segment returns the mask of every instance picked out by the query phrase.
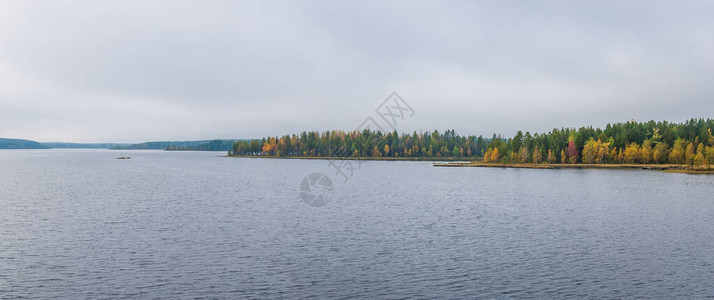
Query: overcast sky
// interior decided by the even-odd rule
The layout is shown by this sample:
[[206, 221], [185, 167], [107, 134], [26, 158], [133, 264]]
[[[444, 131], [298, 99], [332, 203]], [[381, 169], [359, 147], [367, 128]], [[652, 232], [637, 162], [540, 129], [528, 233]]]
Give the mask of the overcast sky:
[[33, 139], [38, 141], [123, 142], [258, 137], [311, 130], [354, 129], [393, 91], [397, 91], [416, 113], [397, 125], [400, 131], [454, 128], [459, 134], [503, 134], [510, 137], [517, 130], [540, 132], [563, 126], [601, 125], [633, 119], [682, 121], [691, 117], [714, 117], [714, 1], [405, 1], [401, 2], [365, 1], [4, 1], [0, 1], [0, 137]]

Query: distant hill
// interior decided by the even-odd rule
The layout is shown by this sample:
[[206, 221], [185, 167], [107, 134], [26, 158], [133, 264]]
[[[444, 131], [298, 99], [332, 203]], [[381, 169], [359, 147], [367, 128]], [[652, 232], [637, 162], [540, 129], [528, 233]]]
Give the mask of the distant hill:
[[165, 150], [170, 151], [228, 151], [232, 149], [233, 145], [237, 140], [212, 140], [202, 144], [195, 146], [188, 146], [182, 147], [171, 145], [166, 147]]
[[35, 141], [19, 139], [10, 139], [0, 138], [0, 149], [45, 149], [50, 148]]
[[53, 148], [79, 148], [102, 149], [109, 149], [115, 147], [125, 147], [131, 145], [131, 144], [104, 143], [77, 143], [55, 142], [43, 142], [42, 144], [48, 147]]
[[117, 150], [162, 150], [170, 146], [179, 147], [194, 147], [209, 142], [206, 140], [201, 141], [161, 141], [147, 142], [135, 144], [124, 146], [117, 146], [110, 148]]
[[35, 141], [19, 139], [8, 139], [0, 138], [0, 149], [45, 149], [54, 148], [79, 149], [83, 148], [88, 149], [102, 149], [125, 150], [147, 150], [200, 151], [227, 151], [232, 149], [233, 145], [239, 139], [186, 141], [158, 141], [133, 144], [103, 143], [79, 143], [57, 142], [46, 142], [40, 143]]
[[119, 150], [182, 150], [205, 151], [228, 151], [236, 140], [202, 140], [198, 141], [159, 141], [149, 142], [127, 145], [120, 145], [112, 147], [110, 149]]

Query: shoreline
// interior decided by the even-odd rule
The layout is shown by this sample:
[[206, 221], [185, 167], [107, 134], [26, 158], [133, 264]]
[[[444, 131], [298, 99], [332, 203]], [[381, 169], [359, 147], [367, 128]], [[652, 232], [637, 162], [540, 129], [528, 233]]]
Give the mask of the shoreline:
[[666, 164], [563, 164], [551, 164], [547, 163], [537, 164], [528, 163], [522, 164], [487, 163], [476, 161], [472, 161], [466, 158], [452, 157], [316, 157], [294, 156], [243, 155], [227, 155], [222, 157], [235, 158], [253, 158], [276, 159], [293, 159], [316, 160], [350, 160], [373, 161], [410, 161], [433, 162], [433, 167], [469, 167], [492, 168], [544, 169], [619, 169], [650, 170], [661, 171], [671, 173], [700, 174], [714, 174], [714, 168], [698, 167], [693, 168], [688, 165]]
[[434, 163], [434, 167], [472, 167], [495, 168], [512, 168], [535, 169], [629, 169], [652, 170], [662, 171], [674, 173], [701, 174], [714, 174], [714, 169], [705, 167], [693, 168], [688, 165], [664, 164], [550, 164], [546, 163], [542, 164], [509, 164], [495, 163], [473, 162], [453, 162], [449, 163]]

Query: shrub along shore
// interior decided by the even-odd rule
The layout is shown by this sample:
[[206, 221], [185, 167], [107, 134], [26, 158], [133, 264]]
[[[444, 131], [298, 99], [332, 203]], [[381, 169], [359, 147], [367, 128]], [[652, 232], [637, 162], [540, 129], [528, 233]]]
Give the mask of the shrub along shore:
[[516, 168], [539, 169], [632, 169], [657, 170], [680, 173], [703, 174], [714, 174], [714, 169], [703, 166], [693, 166], [677, 164], [585, 164], [581, 163], [575, 164], [551, 164], [547, 163], [537, 164], [527, 163], [529, 164], [512, 164], [496, 163], [474, 162], [447, 162], [445, 163], [435, 163], [434, 167], [475, 167], [498, 168]]

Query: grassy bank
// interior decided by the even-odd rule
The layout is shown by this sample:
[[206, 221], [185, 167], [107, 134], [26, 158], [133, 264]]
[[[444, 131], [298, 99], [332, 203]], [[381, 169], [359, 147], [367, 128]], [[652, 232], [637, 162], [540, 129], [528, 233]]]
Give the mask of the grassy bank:
[[714, 169], [682, 169], [678, 170], [664, 170], [664, 172], [672, 173], [676, 173], [695, 174], [714, 174]]
[[540, 169], [626, 169], [634, 169], [659, 170], [671, 172], [697, 174], [714, 174], [714, 169], [703, 167], [692, 167], [688, 165], [666, 164], [550, 164], [546, 163], [542, 164], [508, 164], [496, 163], [474, 162], [454, 162], [452, 163], [435, 163], [434, 166], [439, 167], [478, 167], [501, 168], [517, 168]]

